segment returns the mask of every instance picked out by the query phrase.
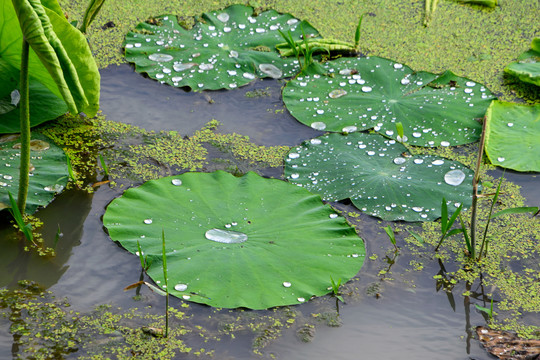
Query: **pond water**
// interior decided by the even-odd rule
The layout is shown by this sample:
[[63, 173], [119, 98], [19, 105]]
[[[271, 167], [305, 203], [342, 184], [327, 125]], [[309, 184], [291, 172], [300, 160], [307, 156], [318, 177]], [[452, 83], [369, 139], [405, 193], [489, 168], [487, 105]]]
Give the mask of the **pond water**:
[[[366, 260], [356, 279], [347, 286], [347, 304], [338, 303], [340, 317], [336, 317], [336, 300], [330, 296], [295, 307], [299, 320], [314, 325], [313, 340], [307, 344], [298, 339], [296, 325], [284, 330], [278, 338], [261, 350], [262, 358], [295, 359], [356, 359], [360, 358], [383, 359], [491, 359], [472, 336], [472, 327], [485, 324], [485, 319], [475, 308], [474, 303], [485, 305], [478, 300], [461, 297], [466, 285], [458, 284], [451, 293], [437, 291], [434, 276], [442, 270], [437, 260], [423, 259], [423, 271], [410, 271], [409, 261], [413, 258], [404, 250], [395, 255], [379, 220], [361, 214], [359, 232], [366, 243]], [[111, 241], [104, 230], [101, 219], [109, 202], [122, 194], [120, 189], [101, 186], [93, 195], [74, 190], [64, 192], [49, 206], [37, 213], [45, 223], [43, 234], [46, 239], [54, 238], [59, 226], [63, 234], [56, 249], [58, 254], [52, 261], [21, 253], [15, 243], [4, 247], [0, 257], [3, 268], [0, 272], [0, 286], [14, 286], [19, 279], [33, 279], [55, 293], [56, 298], [66, 297], [76, 311], [88, 312], [96, 305], [109, 303], [124, 308], [150, 306], [161, 309], [165, 300], [142, 288], [143, 300], [133, 300], [134, 291], [124, 292], [122, 288], [139, 280], [140, 272], [139, 260]], [[257, 81], [243, 88], [232, 91], [219, 91], [206, 94], [188, 92], [159, 84], [137, 74], [128, 66], [108, 67], [102, 71], [102, 110], [109, 120], [128, 123], [150, 130], [174, 130], [188, 136], [214, 118], [223, 123], [219, 131], [225, 133], [234, 132], [249, 136], [252, 142], [262, 145], [296, 145], [321, 133], [298, 123], [286, 112], [280, 99], [281, 82], [275, 81]], [[215, 359], [256, 359], [261, 357], [252, 353], [253, 334], [247, 331], [235, 333], [235, 339], [225, 339], [204, 344], [195, 338], [187, 345], [215, 350]], [[531, 206], [540, 203], [536, 175], [507, 173], [504, 176], [523, 185]], [[195, 319], [215, 318], [206, 325], [217, 328], [220, 318], [234, 316], [238, 311], [216, 311], [209, 307], [193, 303], [189, 310]], [[0, 359], [12, 358], [12, 337], [7, 330], [10, 322], [2, 318], [0, 330]], [[313, 313], [326, 313], [334, 317], [334, 322], [315, 319]], [[261, 173], [268, 176], [281, 176], [277, 169], [262, 169]], [[0, 236], [5, 237], [12, 231], [4, 221]], [[335, 204], [339, 210], [353, 211], [349, 204]], [[171, 297], [171, 306], [179, 308], [182, 301]], [[273, 310], [252, 312], [258, 316], [271, 315]], [[391, 269], [392, 275], [377, 275], [385, 267]], [[480, 300], [483, 291], [474, 288], [470, 290]], [[379, 260], [369, 260], [367, 256], [377, 254]], [[197, 358], [193, 355], [180, 355], [182, 359]], [[76, 359], [77, 352], [68, 357]]]

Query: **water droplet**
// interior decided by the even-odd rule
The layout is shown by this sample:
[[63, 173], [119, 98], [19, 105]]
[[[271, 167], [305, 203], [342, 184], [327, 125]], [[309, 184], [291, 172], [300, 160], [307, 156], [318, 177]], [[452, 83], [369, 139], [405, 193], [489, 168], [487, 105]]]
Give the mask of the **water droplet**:
[[422, 159], [414, 159], [413, 163], [414, 162], [416, 164], [421, 164], [425, 161]]
[[342, 75], [347, 76], [352, 75], [358, 73], [358, 71], [353, 69], [343, 69], [339, 71], [339, 74]]
[[297, 301], [298, 300], [300, 302], [305, 302], [305, 298], [302, 297], [298, 297]]
[[53, 184], [55, 185], [46, 186], [45, 185], [44, 190], [52, 192], [60, 192], [62, 191], [64, 187], [62, 185], [58, 184]]
[[465, 88], [464, 91], [464, 92], [469, 94], [473, 92], [473, 89], [469, 88]]
[[432, 161], [432, 164], [435, 165], [440, 165], [444, 164], [444, 161], [439, 159], [437, 160]]
[[406, 161], [407, 160], [403, 157], [396, 157], [398, 158], [394, 158], [393, 162], [398, 165], [404, 164]]
[[386, 133], [386, 135], [391, 136], [394, 134], [394, 131], [390, 130], [388, 130], [384, 133]]
[[226, 22], [228, 21], [230, 17], [229, 18], [229, 14], [225, 13], [221, 13], [217, 15], [217, 19], [221, 21], [222, 22]]
[[331, 98], [335, 99], [343, 96], [347, 95], [347, 91], [346, 91], [342, 89], [338, 89], [331, 91], [328, 96]]
[[311, 139], [310, 142], [312, 145], [318, 145], [322, 143], [323, 142], [319, 139]]
[[191, 68], [197, 65], [196, 63], [176, 63], [173, 65], [173, 69], [177, 72], [180, 72]]
[[448, 141], [441, 141], [441, 146], [447, 147], [451, 145], [450, 144]]
[[291, 159], [295, 159], [300, 157], [301, 156], [297, 153], [292, 152], [294, 153], [289, 153], [288, 157]]
[[186, 284], [183, 284], [179, 283], [174, 286], [174, 289], [178, 291], [186, 291], [188, 287]]
[[351, 133], [357, 131], [357, 127], [353, 125], [351, 126], [347, 126], [342, 129], [342, 132], [347, 133]]
[[283, 282], [283, 286], [289, 288], [287, 287], [291, 287], [292, 284], [289, 282]]
[[171, 182], [173, 185], [178, 186], [182, 185], [182, 180], [178, 179], [173, 179]]
[[411, 135], [413, 135], [413, 137], [417, 138], [421, 137], [421, 133], [417, 132], [415, 132]]
[[403, 65], [398, 63], [396, 63], [392, 66], [396, 69], [400, 69], [403, 68]]
[[155, 75], [156, 79], [162, 79], [164, 76], [164, 74], [160, 73], [158, 73]]
[[7, 180], [11, 180], [14, 178], [10, 175], [4, 175], [3, 178]]
[[287, 22], [287, 24], [292, 26], [293, 25], [298, 23], [299, 21], [299, 20], [292, 18], [293, 19], [289, 19]]
[[209, 64], [203, 63], [199, 65], [199, 69], [204, 70], [210, 70], [214, 68], [215, 67], [211, 64]]
[[127, 44], [126, 43], [125, 48], [133, 48], [133, 45], [131, 44]]
[[375, 155], [375, 151], [367, 151], [367, 155], [371, 156]]
[[293, 179], [295, 179], [299, 178], [299, 174], [298, 173], [294, 173], [289, 176]]
[[191, 296], [189, 295], [184, 295], [181, 297], [185, 300], [189, 300]]
[[372, 88], [368, 86], [363, 86], [361, 90], [363, 91], [361, 92], [367, 92], [365, 93], [370, 92], [372, 91]]
[[134, 43], [134, 46], [137, 48], [141, 47], [143, 45], [140, 43]]
[[477, 84], [476, 83], [472, 81], [467, 81], [465, 85], [468, 87], [473, 87]]
[[338, 217], [338, 214], [332, 213], [334, 214], [330, 214], [329, 217], [332, 219], [334, 219]]
[[410, 83], [410, 80], [408, 78], [404, 78], [401, 80], [401, 84], [404, 85], [406, 85]]
[[421, 207], [412, 207], [411, 209], [416, 212], [420, 212], [424, 209]]
[[505, 160], [505, 158], [503, 157], [499, 157], [496, 159], [500, 162], [506, 161]]
[[510, 121], [507, 125], [509, 126], [507, 127], [512, 127], [515, 125], [511, 122]]
[[152, 54], [151, 53], [148, 57], [150, 60], [158, 62], [168, 62], [173, 60], [174, 58], [174, 57], [168, 54], [156, 53]]
[[146, 224], [152, 224], [153, 222], [153, 220], [151, 219], [145, 219], [143, 222]]
[[269, 76], [272, 78], [277, 79], [281, 78], [283, 74], [281, 70], [275, 66], [271, 64], [260, 64], [259, 67], [260, 71]]
[[326, 124], [323, 122], [313, 122], [312, 124], [311, 122], [311, 127], [316, 130], [321, 130], [321, 131], [325, 129], [326, 128]]
[[228, 230], [216, 229], [211, 229], [205, 232], [205, 237], [210, 240], [222, 243], [240, 243], [244, 242], [249, 238], [246, 234], [240, 232]]
[[457, 170], [452, 170], [447, 172], [444, 176], [444, 181], [448, 184], [453, 186], [457, 186], [461, 184], [464, 180], [466, 176], [464, 172], [462, 170], [456, 169]]
[[255, 75], [254, 74], [245, 72], [244, 74], [243, 72], [243, 77], [247, 79], [251, 80], [255, 79]]

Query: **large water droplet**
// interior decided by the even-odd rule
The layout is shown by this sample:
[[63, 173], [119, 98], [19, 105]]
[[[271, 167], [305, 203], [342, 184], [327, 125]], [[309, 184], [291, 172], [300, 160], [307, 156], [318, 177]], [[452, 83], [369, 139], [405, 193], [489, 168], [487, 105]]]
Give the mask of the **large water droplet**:
[[401, 78], [401, 83], [402, 85], [406, 85], [410, 83], [410, 80], [407, 78], [403, 78], [402, 80]]
[[414, 159], [414, 163], [417, 164], [421, 164], [425, 161], [422, 159]]
[[282, 75], [282, 71], [278, 68], [275, 66], [271, 64], [260, 64], [259, 67], [260, 71], [274, 79], [278, 79], [283, 76]]
[[182, 185], [182, 180], [178, 179], [173, 179], [171, 182], [173, 185], [178, 186]]
[[217, 15], [217, 19], [221, 21], [222, 22], [226, 22], [228, 21], [230, 17], [229, 14], [225, 13], [221, 13]]
[[323, 142], [319, 139], [311, 139], [310, 141], [312, 145], [318, 145], [322, 143]]
[[361, 90], [363, 91], [361, 92], [367, 92], [365, 93], [370, 92], [372, 91], [372, 88], [368, 86], [363, 86]]
[[346, 91], [342, 89], [338, 89], [331, 91], [328, 96], [331, 98], [335, 99], [343, 96], [347, 95], [347, 91]]
[[505, 158], [503, 157], [499, 157], [496, 159], [500, 162], [506, 161], [505, 160]]
[[293, 153], [289, 153], [288, 157], [291, 159], [295, 159], [300, 157], [301, 156], [297, 153], [291, 152]]
[[283, 282], [283, 286], [289, 288], [287, 287], [291, 287], [292, 284], [291, 283], [286, 281], [287, 282]]
[[215, 67], [211, 64], [209, 64], [203, 63], [199, 65], [199, 69], [204, 70], [210, 70], [214, 68]]
[[173, 69], [178, 72], [180, 72], [191, 68], [197, 65], [196, 63], [177, 63], [173, 65]]
[[20, 100], [20, 94], [18, 90], [16, 89], [12, 91], [10, 95], [11, 99], [11, 105], [17, 106]]
[[461, 184], [464, 180], [466, 176], [464, 172], [462, 170], [456, 169], [457, 170], [452, 170], [447, 172], [444, 176], [444, 181], [448, 184], [453, 186], [457, 186]]
[[294, 18], [293, 19], [289, 19], [287, 22], [288, 25], [293, 25], [299, 22], [300, 21]]
[[472, 87], [476, 85], [476, 83], [472, 81], [468, 81], [467, 83], [466, 81], [466, 86], [468, 87]]
[[342, 132], [347, 133], [351, 133], [357, 131], [357, 127], [353, 125], [351, 126], [347, 126], [342, 129]]
[[406, 161], [407, 160], [403, 157], [396, 157], [398, 158], [394, 158], [393, 162], [398, 165], [404, 164]]
[[403, 65], [398, 63], [396, 63], [392, 66], [396, 69], [400, 69], [403, 68]]
[[450, 143], [447, 141], [441, 141], [441, 146], [446, 147], [450, 146]]
[[243, 72], [243, 77], [247, 79], [251, 80], [255, 79], [255, 75], [254, 74], [245, 72], [244, 74]]
[[323, 122], [313, 122], [312, 124], [311, 122], [311, 127], [316, 130], [321, 130], [321, 131], [325, 129], [326, 128], [326, 124]]
[[45, 186], [44, 189], [44, 190], [52, 192], [57, 192], [57, 193], [62, 191], [64, 187], [62, 185], [58, 184], [54, 184], [54, 185]]
[[179, 283], [174, 286], [174, 289], [178, 291], [186, 291], [188, 287], [186, 284], [183, 284]]
[[249, 238], [246, 234], [240, 232], [228, 230], [216, 229], [211, 229], [205, 232], [205, 237], [210, 240], [222, 243], [240, 243], [244, 242]]
[[444, 164], [444, 161], [439, 159], [437, 160], [432, 161], [432, 164], [435, 165], [440, 165]]
[[338, 217], [338, 214], [332, 213], [334, 214], [330, 214], [329, 217], [332, 219], [334, 219]]
[[168, 54], [156, 53], [152, 54], [151, 53], [148, 57], [150, 60], [158, 62], [168, 62], [173, 60], [174, 58], [174, 57]]
[[152, 224], [153, 222], [153, 220], [151, 219], [145, 219], [143, 222], [146, 224]]
[[421, 207], [412, 207], [411, 209], [416, 212], [420, 212], [424, 209]]

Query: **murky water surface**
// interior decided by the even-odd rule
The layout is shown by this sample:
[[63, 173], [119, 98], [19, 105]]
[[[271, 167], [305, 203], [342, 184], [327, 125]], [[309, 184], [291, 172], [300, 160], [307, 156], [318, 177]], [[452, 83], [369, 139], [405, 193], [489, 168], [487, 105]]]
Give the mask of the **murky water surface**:
[[[396, 257], [391, 269], [395, 280], [389, 282], [377, 275], [381, 265], [367, 259], [356, 281], [351, 286], [354, 294], [347, 304], [338, 304], [340, 327], [333, 327], [310, 317], [311, 313], [321, 311], [311, 302], [295, 307], [315, 328], [313, 342], [305, 343], [299, 340], [294, 326], [263, 350], [263, 359], [274, 355], [279, 359], [467, 359], [490, 359], [488, 355], [471, 336], [471, 328], [486, 323], [480, 313], [460, 295], [465, 290], [463, 285], [455, 286], [454, 295], [437, 290], [433, 278], [440, 270], [439, 264], [425, 259], [425, 269], [420, 272], [405, 271], [411, 257], [404, 252]], [[92, 195], [77, 191], [69, 191], [62, 194], [48, 207], [38, 213], [45, 223], [44, 234], [46, 239], [54, 238], [59, 225], [63, 233], [57, 248], [58, 256], [51, 260], [43, 260], [31, 255], [20, 255], [16, 245], [4, 246], [0, 257], [3, 268], [0, 272], [0, 286], [12, 286], [20, 279], [32, 279], [51, 289], [58, 298], [67, 297], [75, 310], [88, 311], [98, 304], [110, 303], [123, 307], [163, 306], [163, 299], [143, 288], [143, 301], [132, 300], [133, 293], [123, 291], [124, 287], [139, 280], [140, 270], [139, 259], [125, 251], [110, 240], [103, 228], [101, 219], [109, 202], [122, 194], [120, 190], [102, 186]], [[280, 97], [281, 82], [275, 81], [259, 81], [238, 90], [211, 92], [207, 94], [191, 93], [165, 86], [136, 74], [127, 66], [109, 67], [102, 72], [102, 109], [108, 119], [127, 123], [153, 130], [175, 130], [188, 136], [214, 118], [222, 122], [221, 132], [235, 132], [249, 136], [254, 143], [265, 145], [294, 145], [322, 133], [298, 123], [284, 110]], [[200, 345], [216, 351], [216, 359], [243, 359], [260, 358], [251, 353], [252, 334], [238, 334], [235, 339]], [[388, 239], [382, 231], [379, 221], [363, 214], [360, 234], [366, 241], [367, 255], [375, 253], [380, 257], [393, 257]], [[522, 185], [531, 205], [540, 204], [540, 193], [537, 189], [538, 178], [534, 175], [507, 172], [505, 177]], [[7, 330], [8, 322], [4, 319], [0, 331], [0, 359], [11, 358], [12, 337]], [[192, 303], [192, 313], [202, 318], [219, 317], [208, 307]], [[334, 299], [327, 296], [325, 309], [335, 313]], [[264, 93], [269, 96], [246, 97], [246, 92]], [[11, 230], [4, 224], [0, 236], [5, 237]], [[172, 297], [170, 305], [178, 307], [181, 301]], [[353, 211], [348, 206], [341, 204], [338, 209]], [[275, 169], [266, 174], [280, 175]]]

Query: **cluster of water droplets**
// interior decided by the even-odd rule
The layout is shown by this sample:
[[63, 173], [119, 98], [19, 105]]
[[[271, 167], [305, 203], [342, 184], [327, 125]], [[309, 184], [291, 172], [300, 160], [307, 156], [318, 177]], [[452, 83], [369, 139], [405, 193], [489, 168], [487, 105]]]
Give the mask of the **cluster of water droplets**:
[[[298, 71], [298, 60], [291, 58], [280, 58], [273, 45], [283, 41], [278, 31], [296, 31], [299, 21], [287, 14], [280, 14], [274, 11], [263, 12], [257, 16], [250, 15], [252, 10], [246, 6], [243, 16], [228, 14], [227, 9], [207, 15], [204, 22], [199, 22], [189, 31], [182, 28], [173, 16], [165, 16], [160, 19], [161, 25], [145, 26], [145, 33], [129, 33], [126, 39], [126, 57], [138, 65], [138, 70], [145, 72], [161, 82], [174, 86], [189, 86], [197, 90], [226, 88], [231, 89], [244, 85], [258, 77], [280, 78], [284, 76], [290, 76]], [[265, 52], [265, 62], [253, 66], [259, 51]], [[274, 43], [267, 46], [254, 46], [253, 36], [257, 36], [260, 43]]]

